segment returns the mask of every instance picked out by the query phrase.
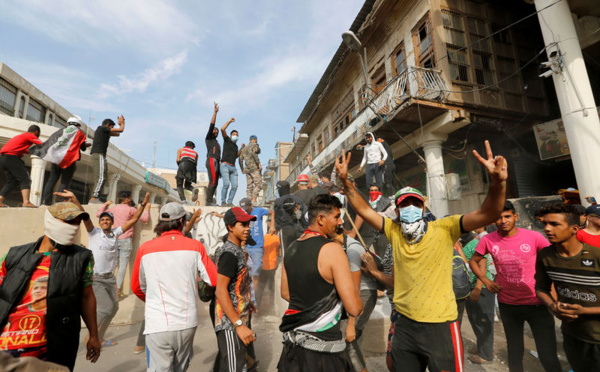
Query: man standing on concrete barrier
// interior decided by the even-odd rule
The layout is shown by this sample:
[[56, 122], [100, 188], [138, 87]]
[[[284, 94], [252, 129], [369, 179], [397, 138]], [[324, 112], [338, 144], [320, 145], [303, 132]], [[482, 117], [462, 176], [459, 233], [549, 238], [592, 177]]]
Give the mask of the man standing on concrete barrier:
[[242, 173], [245, 173], [247, 178], [247, 197], [256, 205], [258, 196], [262, 188], [262, 166], [258, 156], [261, 151], [257, 141], [257, 135], [250, 135], [250, 143], [246, 146], [242, 145], [242, 149], [239, 158], [239, 162]]
[[[140, 207], [131, 219], [118, 228], [113, 228], [114, 220], [113, 214], [109, 212], [101, 212], [99, 219], [99, 227], [95, 227], [90, 219], [84, 220], [84, 224], [88, 233], [89, 241], [89, 247], [92, 252], [95, 261], [93, 290], [96, 299], [98, 328], [98, 337], [103, 347], [116, 345], [114, 341], [104, 339], [104, 335], [119, 308], [116, 296], [116, 281], [114, 275], [116, 266], [118, 247], [117, 238], [132, 227], [138, 220], [142, 214], [148, 202], [149, 196], [147, 192]], [[64, 192], [55, 194], [62, 197], [79, 206], [82, 211], [83, 209], [72, 192], [65, 190]]]
[[[119, 236], [117, 241], [118, 245], [117, 261], [118, 265], [117, 282], [117, 300], [121, 300], [125, 297], [122, 290], [127, 267], [129, 263], [130, 256], [133, 249], [133, 241], [134, 227], [132, 227]], [[109, 209], [114, 218], [113, 226], [123, 226], [133, 218], [137, 212], [132, 199], [131, 191], [120, 191], [118, 199], [118, 204]], [[144, 211], [138, 220], [143, 223], [147, 223], [149, 219], [149, 215], [150, 203], [147, 203]], [[113, 201], [107, 201], [98, 211], [96, 215], [99, 218], [109, 207]]]
[[99, 199], [102, 193], [103, 188], [108, 176], [108, 166], [106, 156], [109, 143], [111, 136], [119, 136], [124, 131], [125, 121], [123, 115], [118, 117], [119, 128], [115, 128], [115, 124], [113, 120], [107, 118], [103, 121], [101, 126], [97, 127], [95, 132], [91, 150], [92, 164], [93, 168], [94, 182], [92, 192], [92, 197], [88, 203], [102, 203]]
[[[508, 200], [495, 222], [498, 230], [481, 238], [469, 263], [473, 272], [491, 293], [497, 293], [501, 319], [506, 337], [508, 356], [508, 365], [511, 372], [523, 372], [524, 338], [524, 323], [528, 322], [535, 341], [540, 361], [546, 372], [560, 372], [561, 368], [557, 355], [557, 349], [554, 318], [537, 297], [535, 291], [535, 265], [538, 252], [551, 244], [538, 232], [517, 227], [518, 215], [513, 204]], [[491, 254], [497, 273], [495, 281], [490, 280], [486, 275], [486, 270], [482, 270], [480, 263], [486, 254]]]
[[29, 356], [63, 365], [73, 370], [77, 354], [81, 324], [80, 316], [87, 326], [90, 336], [85, 344], [87, 349], [86, 358], [95, 364], [100, 354], [96, 318], [96, 300], [92, 289], [94, 261], [91, 251], [74, 243], [79, 231], [81, 221], [89, 221], [89, 214], [82, 210], [75, 197], [72, 202], [63, 202], [52, 205], [44, 213], [44, 235], [35, 242], [11, 248], [2, 260], [0, 270], [0, 348], [14, 356], [22, 357]]
[[193, 341], [198, 321], [197, 315], [198, 277], [210, 286], [215, 287], [217, 283], [217, 272], [214, 265], [201, 242], [183, 236], [182, 232], [186, 219], [186, 210], [178, 203], [169, 203], [160, 208], [159, 221], [154, 231], [160, 236], [141, 245], [137, 254], [132, 274], [132, 290], [145, 304], [145, 328], [148, 371], [185, 371], [189, 366], [193, 353]]
[[0, 207], [5, 207], [4, 200], [10, 191], [14, 188], [19, 185], [21, 190], [22, 198], [22, 205], [25, 207], [36, 207], [30, 201], [30, 192], [31, 180], [25, 164], [22, 158], [24, 154], [28, 153], [28, 149], [33, 145], [43, 143], [39, 140], [40, 132], [40, 128], [36, 125], [31, 125], [26, 133], [20, 134], [10, 139], [0, 150], [0, 168], [3, 169], [7, 182], [0, 191]]
[[490, 177], [488, 195], [480, 208], [464, 215], [453, 215], [433, 221], [424, 220], [424, 197], [418, 190], [408, 187], [398, 191], [395, 200], [397, 219], [386, 218], [375, 212], [359, 194], [356, 188], [348, 179], [348, 167], [351, 156], [343, 153], [341, 159], [336, 159], [336, 167], [347, 198], [356, 213], [377, 230], [384, 233], [392, 245], [394, 254], [394, 303], [399, 316], [392, 341], [393, 371], [422, 371], [428, 367], [430, 371], [462, 371], [463, 365], [462, 341], [457, 319], [458, 315], [451, 278], [454, 243], [462, 233], [490, 223], [499, 215], [505, 200], [506, 181], [508, 177], [506, 160], [501, 156], [493, 156], [489, 143], [485, 141], [487, 160], [474, 151], [475, 157], [486, 169]]
[[[223, 151], [221, 159], [221, 172], [223, 180], [223, 183], [221, 195], [221, 206], [226, 206], [233, 207], [233, 199], [237, 191], [238, 185], [238, 174], [236, 166], [236, 159], [240, 156], [241, 152], [238, 148], [237, 142], [239, 137], [238, 130], [231, 130], [231, 136], [227, 136], [227, 127], [236, 120], [232, 118], [224, 124], [221, 129], [221, 133], [224, 140], [223, 147]], [[228, 196], [228, 190], [231, 185], [231, 188]]]
[[196, 182], [197, 174], [197, 167], [198, 155], [195, 150], [195, 144], [191, 141], [186, 141], [185, 146], [177, 150], [177, 156], [176, 160], [178, 167], [176, 178], [177, 191], [181, 201], [186, 201], [184, 189], [194, 192], [193, 198], [197, 198], [198, 191], [193, 189], [192, 184]]
[[50, 174], [47, 181], [44, 186], [42, 196], [42, 203], [46, 205], [51, 205], [54, 188], [59, 179], [61, 179], [58, 190], [70, 189], [70, 184], [75, 172], [77, 168], [77, 162], [81, 157], [81, 151], [85, 151], [89, 145], [86, 141], [86, 136], [81, 129], [82, 122], [81, 118], [77, 116], [72, 116], [67, 121], [67, 127], [59, 130], [52, 134], [47, 141], [33, 149], [31, 153], [51, 163]]
[[[537, 256], [535, 279], [536, 295], [556, 317], [562, 320], [563, 346], [569, 362], [574, 372], [598, 371], [600, 367], [600, 291], [600, 248], [579, 242], [576, 237], [579, 228], [578, 213], [573, 205], [557, 203], [542, 207], [538, 212], [543, 218], [544, 230], [552, 245], [541, 250]], [[552, 298], [551, 289], [553, 284], [556, 291], [557, 299]]]
[[215, 206], [215, 195], [218, 184], [218, 180], [220, 175], [220, 168], [221, 148], [218, 139], [218, 130], [215, 126], [218, 110], [219, 112], [219, 106], [215, 101], [213, 115], [208, 129], [205, 141], [207, 152], [206, 165], [209, 181], [206, 193], [206, 206]]

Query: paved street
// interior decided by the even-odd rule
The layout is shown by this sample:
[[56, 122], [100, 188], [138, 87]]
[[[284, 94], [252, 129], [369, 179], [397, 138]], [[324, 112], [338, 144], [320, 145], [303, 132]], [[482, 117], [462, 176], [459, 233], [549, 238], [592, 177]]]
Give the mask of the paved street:
[[[145, 353], [134, 355], [133, 350], [136, 342], [140, 323], [111, 326], [107, 332], [106, 337], [118, 343], [115, 347], [103, 348], [99, 361], [94, 365], [85, 360], [85, 354], [81, 345], [75, 371], [105, 372], [110, 371], [119, 372], [123, 371], [140, 372], [145, 371]], [[369, 371], [387, 371], [385, 363], [385, 343], [389, 322], [385, 314], [389, 314], [389, 306], [384, 298], [380, 298], [372, 318], [368, 324], [363, 345]], [[281, 348], [281, 334], [278, 329], [280, 318], [272, 315], [263, 317], [259, 316], [253, 320], [253, 328], [258, 336], [256, 343], [256, 353], [260, 363], [258, 371], [275, 371]], [[199, 323], [194, 342], [194, 356], [189, 371], [209, 371], [212, 367], [217, 350], [216, 339], [208, 314], [208, 306], [202, 302], [199, 311]], [[501, 324], [496, 322], [495, 344], [496, 358], [492, 364], [483, 366], [475, 365], [465, 359], [465, 371], [476, 372], [507, 372], [505, 339]], [[526, 342], [525, 369], [529, 372], [542, 372], [543, 370], [538, 360], [528, 351], [536, 349], [530, 331], [526, 327]], [[141, 302], [129, 296], [121, 305], [120, 313], [131, 311], [136, 313], [133, 319], [140, 319]], [[475, 345], [472, 331], [465, 314], [462, 328], [465, 351]], [[565, 372], [569, 369], [559, 339], [560, 358]], [[85, 328], [81, 336], [82, 341], [86, 333]], [[119, 320], [121, 313], [114, 319]]]

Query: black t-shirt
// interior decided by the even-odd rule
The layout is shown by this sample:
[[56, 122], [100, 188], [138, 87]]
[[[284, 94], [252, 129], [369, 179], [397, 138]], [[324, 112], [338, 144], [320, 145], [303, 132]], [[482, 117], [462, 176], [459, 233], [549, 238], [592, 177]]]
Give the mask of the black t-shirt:
[[228, 252], [224, 252], [220, 257], [218, 263], [218, 267], [217, 269], [219, 274], [229, 277], [229, 278], [233, 278], [237, 276], [237, 259], [234, 254]]
[[308, 206], [309, 202], [314, 196], [318, 195], [318, 193], [312, 189], [304, 189], [302, 190], [297, 190], [297, 191], [293, 193], [293, 195], [301, 199], [304, 204]]
[[95, 130], [95, 134], [91, 150], [91, 154], [96, 153], [102, 154], [106, 154], [109, 142], [111, 135], [111, 130], [110, 126], [100, 126]]
[[232, 141], [230, 137], [229, 136], [225, 138], [223, 146], [223, 150], [222, 154], [221, 161], [224, 162], [231, 164], [235, 166], [235, 162], [237, 158], [238, 149], [238, 145]]
[[208, 130], [205, 142], [207, 149], [207, 158], [215, 158], [219, 162], [221, 155], [221, 148], [219, 143], [216, 137], [214, 137], [213, 132], [215, 125], [214, 123], [211, 123]]

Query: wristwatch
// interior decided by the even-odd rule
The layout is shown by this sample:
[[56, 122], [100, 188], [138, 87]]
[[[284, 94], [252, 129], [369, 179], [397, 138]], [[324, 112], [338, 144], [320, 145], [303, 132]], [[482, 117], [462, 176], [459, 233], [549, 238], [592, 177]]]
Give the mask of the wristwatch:
[[241, 319], [238, 319], [234, 324], [236, 328], [242, 325], [243, 324]]

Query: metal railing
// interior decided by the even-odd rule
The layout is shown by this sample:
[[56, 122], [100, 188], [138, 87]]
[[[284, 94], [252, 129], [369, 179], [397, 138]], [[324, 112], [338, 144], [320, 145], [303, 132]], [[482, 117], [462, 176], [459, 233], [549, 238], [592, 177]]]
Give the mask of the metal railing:
[[[362, 97], [369, 103], [362, 105], [365, 107], [344, 130], [323, 149], [320, 154], [313, 159], [313, 164], [318, 168], [332, 163], [343, 150], [349, 150], [361, 141], [366, 132], [375, 129], [369, 124], [378, 117], [373, 111], [385, 119], [390, 118], [401, 105], [410, 99], [418, 99], [441, 102], [447, 98], [447, 86], [441, 75], [441, 71], [432, 69], [417, 67], [408, 67], [391, 81], [379, 92], [373, 96], [368, 92]], [[291, 183], [295, 182], [293, 170], [286, 180]], [[308, 174], [310, 170], [306, 167], [299, 172]], [[300, 164], [303, 159], [298, 159]]]

